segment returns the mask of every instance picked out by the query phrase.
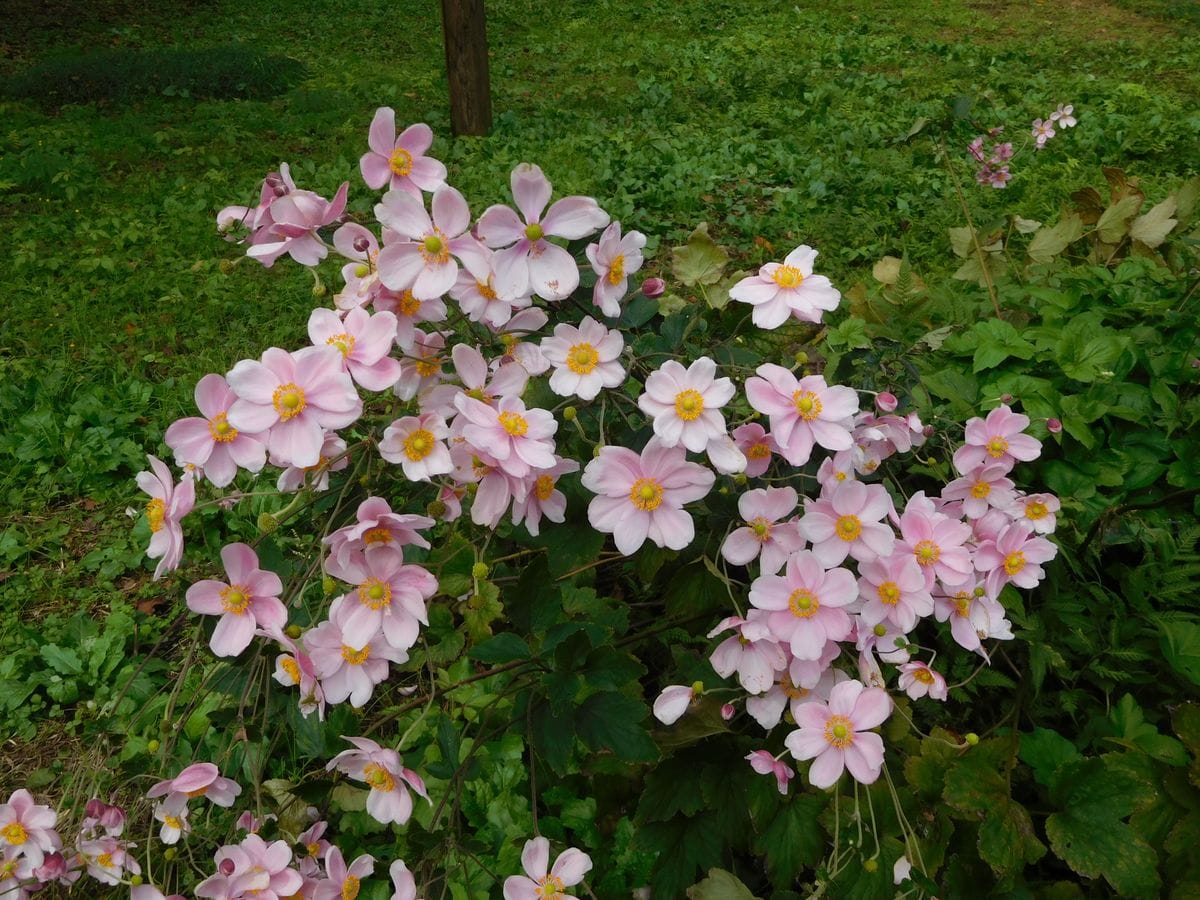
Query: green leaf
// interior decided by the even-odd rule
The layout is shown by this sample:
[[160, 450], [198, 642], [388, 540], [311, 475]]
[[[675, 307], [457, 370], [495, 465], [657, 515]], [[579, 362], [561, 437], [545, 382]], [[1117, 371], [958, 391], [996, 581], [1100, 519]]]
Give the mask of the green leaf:
[[778, 884], [792, 883], [804, 868], [814, 866], [821, 860], [825, 850], [825, 837], [818, 823], [818, 817], [827, 804], [822, 796], [807, 794], [791, 796], [779, 804], [778, 811], [759, 835], [755, 843], [755, 850], [766, 857], [767, 869], [773, 881]]
[[1020, 741], [1020, 759], [1033, 768], [1035, 780], [1046, 787], [1053, 788], [1057, 782], [1056, 773], [1064, 765], [1079, 759], [1080, 755], [1074, 744], [1056, 732], [1049, 729], [1038, 727], [1031, 733], [1022, 733]]
[[574, 723], [570, 716], [556, 716], [548, 703], [539, 703], [530, 714], [531, 741], [533, 746], [543, 760], [561, 777], [566, 774], [575, 738], [575, 730]]
[[83, 664], [78, 654], [74, 649], [61, 647], [54, 644], [43, 644], [40, 649], [40, 654], [43, 660], [56, 672], [65, 676], [80, 675], [83, 670]]
[[714, 868], [708, 870], [707, 878], [687, 889], [686, 896], [692, 900], [759, 900], [750, 891], [736, 876], [722, 869]]
[[710, 285], [718, 282], [729, 259], [728, 254], [712, 240], [708, 233], [707, 223], [701, 223], [690, 236], [686, 245], [672, 249], [672, 269], [675, 277], [687, 286]]
[[593, 750], [610, 750], [619, 758], [626, 761], [649, 761], [658, 757], [658, 749], [641, 723], [650, 712], [643, 702], [616, 692], [601, 692], [588, 697], [576, 712], [575, 719], [576, 730], [585, 743]]
[[1072, 243], [1083, 235], [1083, 222], [1077, 213], [1070, 213], [1063, 216], [1057, 224], [1051, 228], [1041, 228], [1033, 237], [1027, 251], [1030, 258], [1036, 263], [1047, 263], [1060, 254]]
[[511, 632], [504, 632], [474, 647], [468, 654], [471, 658], [490, 664], [502, 664], [530, 657], [531, 653], [529, 646], [523, 638]]
[[850, 316], [838, 325], [828, 329], [826, 333], [826, 340], [832, 348], [840, 350], [869, 349], [872, 343], [866, 332], [866, 324], [863, 320]]
[[637, 840], [642, 846], [658, 854], [651, 885], [653, 897], [672, 898], [683, 896], [699, 870], [722, 857], [722, 835], [718, 823], [710, 813], [692, 818], [677, 817], [668, 821], [647, 823], [639, 829]]
[[977, 323], [972, 330], [979, 338], [973, 361], [973, 372], [977, 373], [997, 365], [1010, 357], [1029, 359], [1034, 355], [1035, 349], [1034, 345], [1020, 336], [1012, 324], [1002, 319], [990, 318]]
[[1154, 786], [1129, 767], [1121, 764], [1119, 757], [1089, 758], [1069, 765], [1060, 774], [1057, 788], [1052, 794], [1060, 810], [1049, 817], [1046, 823], [1046, 832], [1054, 852], [1078, 874], [1088, 878], [1104, 877], [1118, 894], [1125, 896], [1157, 896], [1160, 885], [1155, 851], [1124, 820], [1141, 807], [1152, 802], [1156, 795]]
[[1161, 636], [1160, 645], [1165, 658], [1174, 669], [1185, 676], [1195, 684], [1200, 685], [1200, 625], [1184, 621], [1174, 621], [1160, 623]]
[[1130, 237], [1152, 248], [1156, 248], [1164, 242], [1167, 235], [1179, 222], [1173, 216], [1177, 207], [1177, 200], [1175, 196], [1169, 196], [1146, 213], [1135, 219], [1130, 229]]
[[1155, 759], [1173, 766], [1185, 766], [1189, 758], [1182, 743], [1169, 735], [1160, 734], [1157, 728], [1145, 721], [1143, 712], [1131, 694], [1126, 693], [1112, 710], [1109, 717], [1117, 733], [1116, 737], [1108, 737], [1104, 740], [1133, 749], [1140, 750]]
[[491, 582], [480, 582], [478, 593], [471, 596], [467, 602], [467, 609], [464, 618], [468, 636], [472, 642], [482, 642], [492, 635], [491, 623], [499, 619], [503, 612], [503, 606], [499, 601], [499, 588]]
[[1118, 243], [1129, 231], [1129, 224], [1140, 208], [1144, 198], [1137, 194], [1129, 194], [1105, 209], [1098, 222], [1096, 227], [1098, 235], [1103, 242], [1111, 244]]

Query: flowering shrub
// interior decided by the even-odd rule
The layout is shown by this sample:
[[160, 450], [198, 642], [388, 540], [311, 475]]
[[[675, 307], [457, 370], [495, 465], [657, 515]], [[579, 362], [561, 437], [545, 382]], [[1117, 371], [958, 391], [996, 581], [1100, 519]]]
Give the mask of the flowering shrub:
[[[162, 844], [210, 841], [214, 858], [201, 877], [171, 864], [143, 875], [120, 808], [94, 799], [71, 847], [64, 847], [55, 812], [20, 790], [0, 809], [7, 887], [19, 896], [51, 882], [133, 883], [138, 900], [178, 887], [209, 898], [414, 896], [448, 888], [457, 896], [566, 897], [570, 889], [614, 896], [651, 880], [655, 896], [678, 896], [746, 817], [756, 840], [735, 845], [763, 856], [781, 891], [812, 866], [815, 883], [875, 895], [903, 882], [932, 891], [945, 841], [911, 818], [924, 793], [940, 791], [928, 770], [970, 757], [951, 807], [981, 817], [979, 855], [997, 871], [1044, 853], [1019, 802], [992, 809], [989, 777], [1008, 737], [921, 727], [1004, 655], [1022, 590], [1036, 588], [1056, 554], [1057, 497], [1026, 480], [1018, 466], [1038, 459], [1051, 417], [1036, 422], [999, 396], [982, 398], [989, 412], [933, 427], [910, 409], [913, 387], [898, 380], [877, 393], [831, 382], [837, 367], [811, 365], [805, 350], [841, 298], [805, 245], [754, 272], [725, 278], [723, 255], [701, 229], [675, 255], [675, 277], [701, 295], [672, 313], [659, 282], [632, 289], [647, 238], [621, 229], [591, 197], [558, 198], [539, 167], [521, 164], [511, 175], [514, 209], [493, 205], [476, 220], [430, 151], [432, 135], [418, 124], [397, 135], [393, 113], [381, 109], [360, 166], [368, 186], [388, 189], [373, 211], [380, 230], [344, 219], [348, 185], [331, 202], [297, 187], [285, 166], [264, 180], [258, 206], [222, 209], [217, 224], [266, 267], [284, 256], [313, 267], [334, 250], [344, 258], [342, 289], [308, 319], [309, 347], [270, 349], [196, 385], [198, 411], [166, 432], [179, 477], [155, 456], [140, 477], [158, 579], [184, 565], [185, 522], [202, 507], [250, 511], [260, 535], [227, 543], [213, 524], [226, 580], [198, 577], [186, 589], [186, 605], [215, 657], [205, 674], [232, 703], [161, 708], [166, 730], [154, 750], [170, 777], [146, 791]], [[664, 757], [646, 779], [636, 835], [618, 792], [571, 811], [561, 787], [574, 778], [625, 775]], [[197, 799], [226, 808], [253, 794], [235, 828], [197, 828], [188, 810]], [[518, 849], [509, 826], [524, 819], [564, 848], [551, 866], [551, 841], [539, 833]], [[592, 856], [570, 845], [572, 832], [620, 867], [594, 877]], [[453, 823], [482, 809], [485, 828], [466, 838]], [[363, 885], [388, 856], [391, 890]], [[592, 821], [601, 802], [617, 821], [602, 838]], [[713, 629], [702, 645], [680, 627], [698, 622]], [[508, 868], [495, 872], [475, 856], [480, 845]], [[663, 727], [650, 735], [643, 686]]]

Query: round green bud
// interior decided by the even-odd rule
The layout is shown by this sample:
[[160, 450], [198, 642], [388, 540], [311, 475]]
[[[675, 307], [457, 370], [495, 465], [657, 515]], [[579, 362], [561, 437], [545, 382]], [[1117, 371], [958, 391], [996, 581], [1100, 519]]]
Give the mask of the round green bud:
[[801, 366], [806, 365], [809, 361], [809, 355], [804, 351], [798, 351], [795, 355], [794, 359], [796, 364]]
[[260, 531], [264, 534], [269, 534], [278, 528], [279, 521], [272, 513], [264, 512], [259, 515], [257, 524]]
[[965, 735], [965, 739], [966, 743], [970, 746], [976, 746], [979, 742], [980, 738], [976, 733], [970, 732]]
[[733, 476], [734, 483], [740, 486], [747, 484], [748, 480], [747, 476], [743, 473], [738, 473]]
[[337, 591], [337, 583], [331, 576], [325, 575], [322, 579], [322, 589], [325, 596], [330, 596]]
[[163, 858], [168, 861], [173, 860], [176, 856], [176, 849], [173, 847], [167, 847], [163, 852]]
[[473, 579], [485, 579], [488, 575], [490, 570], [487, 564], [482, 562], [478, 562], [473, 565], [471, 572]]
[[300, 638], [302, 634], [302, 630], [300, 626], [293, 624], [286, 627], [285, 632], [286, 635], [293, 640], [296, 640]]
[[139, 875], [131, 875], [130, 882], [131, 886], [137, 887], [143, 883], [143, 878]]
[[484, 596], [480, 594], [472, 594], [467, 602], [470, 609], [475, 610], [479, 610], [484, 606], [485, 600]]
[[312, 288], [312, 296], [316, 298], [321, 298], [325, 296], [327, 292], [326, 287], [323, 282], [317, 281]]
[[691, 686], [692, 693], [697, 696], [704, 694], [704, 687], [703, 682], [699, 681], [694, 681]]
[[863, 866], [864, 870], [869, 873], [873, 873], [877, 871], [879, 867], [877, 860], [873, 858], [864, 861]]
[[227, 259], [220, 259], [218, 266], [220, 272], [225, 275], [229, 275], [233, 271], [235, 263], [231, 260]]
[[572, 406], [568, 406], [563, 409], [562, 414], [563, 419], [568, 422], [577, 420], [577, 412], [576, 408]]
[[727, 495], [731, 492], [727, 485], [723, 485], [718, 489], [718, 493], [722, 495]]
[[429, 516], [437, 519], [445, 515], [447, 511], [447, 506], [442, 500], [434, 500], [427, 505], [426, 511]]
[[157, 739], [153, 739], [147, 742], [147, 750], [151, 753], [155, 753], [160, 749], [160, 743]]

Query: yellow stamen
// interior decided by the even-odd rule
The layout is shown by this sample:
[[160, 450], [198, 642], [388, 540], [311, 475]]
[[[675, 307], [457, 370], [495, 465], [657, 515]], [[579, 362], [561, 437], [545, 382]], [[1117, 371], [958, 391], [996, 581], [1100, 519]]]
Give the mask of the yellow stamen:
[[362, 604], [373, 610], [380, 610], [390, 606], [392, 599], [392, 589], [390, 584], [379, 579], [369, 578], [359, 587], [357, 593]]
[[635, 481], [630, 490], [629, 496], [632, 503], [637, 509], [644, 511], [653, 511], [661, 505], [663, 498], [663, 488], [658, 482], [648, 478], [642, 478]]
[[1008, 576], [1012, 577], [1022, 571], [1026, 564], [1026, 559], [1024, 553], [1020, 551], [1014, 551], [1006, 556], [1003, 565], [1004, 570]]
[[756, 539], [761, 542], [766, 543], [771, 537], [772, 523], [764, 517], [756, 517], [748, 523]]
[[838, 518], [835, 525], [835, 532], [840, 539], [846, 542], [852, 542], [856, 540], [860, 537], [862, 530], [862, 524], [859, 518], [853, 515], [845, 515]]
[[219, 594], [223, 610], [234, 615], [244, 615], [250, 606], [251, 598], [247, 588], [239, 585], [232, 585], [221, 590]]
[[26, 843], [28, 839], [28, 834], [20, 822], [15, 821], [0, 829], [0, 834], [10, 845], [17, 846]]
[[782, 288], [789, 289], [794, 289], [799, 287], [804, 280], [804, 276], [800, 269], [787, 265], [781, 265], [771, 276], [773, 281]]
[[553, 900], [557, 898], [565, 896], [565, 885], [561, 878], [552, 874], [547, 874], [538, 880], [535, 892], [538, 897], [544, 900]]
[[389, 168], [393, 174], [399, 177], [404, 177], [409, 175], [412, 169], [413, 158], [410, 152], [401, 147], [396, 147], [392, 152], [389, 158], [388, 163]]
[[165, 503], [162, 499], [154, 498], [147, 503], [146, 510], [150, 528], [153, 534], [160, 531], [164, 526], [166, 508]]
[[362, 538], [365, 544], [369, 545], [378, 544], [386, 544], [392, 542], [393, 537], [391, 531], [385, 527], [380, 526], [369, 529], [363, 533]]
[[1034, 501], [1027, 504], [1025, 510], [1026, 517], [1032, 520], [1036, 521], [1046, 517], [1049, 513], [1047, 506], [1039, 501]]
[[344, 358], [348, 358], [353, 351], [356, 341], [355, 337], [347, 333], [341, 333], [330, 337], [326, 341], [327, 345], [335, 346], [340, 351]]
[[272, 401], [281, 421], [288, 421], [303, 412], [307, 405], [304, 391], [293, 383], [281, 384], [274, 390]]
[[845, 749], [853, 743], [854, 735], [853, 723], [846, 717], [838, 715], [833, 715], [828, 719], [824, 732], [825, 740], [838, 749]]
[[498, 418], [499, 423], [510, 436], [517, 437], [522, 437], [528, 432], [528, 422], [524, 417], [518, 413], [510, 411], [499, 413]]
[[341, 896], [342, 900], [356, 900], [359, 894], [360, 888], [360, 879], [354, 876], [347, 875], [341, 890]]
[[793, 404], [801, 419], [808, 421], [812, 421], [818, 418], [823, 408], [821, 401], [817, 394], [811, 391], [803, 390], [798, 390], [793, 393]]
[[901, 592], [897, 584], [892, 581], [886, 581], [878, 586], [877, 591], [880, 601], [886, 605], [895, 606], [898, 602], [901, 596]]
[[405, 289], [396, 300], [397, 308], [403, 315], [410, 317], [415, 316], [420, 309], [422, 302], [415, 297], [410, 289]]
[[687, 389], [677, 394], [675, 401], [675, 407], [678, 417], [686, 422], [694, 421], [701, 415], [704, 409], [704, 401], [702, 395], [694, 389]]
[[236, 439], [239, 431], [227, 422], [225, 411], [217, 414], [209, 421], [208, 426], [211, 435], [214, 440], [220, 443], [227, 443]]
[[918, 563], [923, 566], [930, 566], [937, 562], [940, 558], [941, 553], [940, 548], [937, 544], [929, 540], [922, 540], [915, 545], [914, 550], [914, 554]]
[[591, 343], [579, 343], [571, 347], [566, 356], [566, 364], [569, 370], [575, 374], [584, 375], [590, 374], [599, 363], [599, 353]]
[[614, 286], [620, 283], [625, 277], [625, 261], [623, 253], [615, 257], [610, 265], [609, 271], [606, 277], [609, 283]]
[[419, 376], [423, 378], [433, 377], [441, 372], [441, 359], [435, 356], [431, 356], [416, 362], [414, 366]]
[[396, 787], [395, 780], [391, 773], [376, 763], [369, 763], [364, 768], [363, 779], [372, 789], [390, 793]]
[[182, 830], [183, 824], [182, 820], [177, 817], [169, 815], [164, 815], [163, 821], [166, 826], [173, 828], [177, 830]]
[[403, 443], [403, 450], [405, 455], [410, 461], [417, 462], [428, 456], [435, 448], [435, 440], [433, 435], [429, 430], [419, 429], [410, 434]]
[[765, 443], [756, 443], [747, 448], [746, 453], [747, 458], [754, 460], [768, 458], [771, 454], [770, 447]]
[[341, 656], [348, 664], [356, 666], [365, 663], [370, 657], [370, 650], [369, 645], [363, 647], [360, 651], [347, 645], [343, 645], [341, 651]]
[[796, 686], [790, 678], [790, 674], [785, 671], [780, 680], [780, 688], [787, 698], [792, 699], [802, 699], [810, 694], [812, 690]]
[[487, 283], [477, 281], [477, 289], [482, 296], [489, 301], [496, 300], [498, 295], [491, 285], [491, 277]]
[[998, 459], [1003, 456], [1008, 449], [1010, 443], [1002, 437], [994, 437], [985, 444], [987, 453], [994, 459]]
[[294, 685], [301, 681], [301, 670], [296, 660], [289, 656], [284, 656], [279, 661], [279, 665], [292, 681]]
[[973, 498], [978, 499], [984, 499], [989, 496], [991, 489], [991, 485], [985, 481], [979, 481], [972, 486], [970, 493]]
[[547, 501], [555, 490], [556, 480], [554, 476], [548, 475], [543, 475], [536, 477], [534, 489], [537, 497], [539, 501], [543, 502]]
[[934, 681], [934, 677], [932, 673], [929, 669], [921, 667], [914, 670], [911, 673], [915, 680], [928, 685], [932, 684]]
[[809, 618], [816, 614], [820, 607], [819, 599], [811, 592], [802, 588], [793, 591], [788, 597], [788, 606], [793, 615], [799, 618]]

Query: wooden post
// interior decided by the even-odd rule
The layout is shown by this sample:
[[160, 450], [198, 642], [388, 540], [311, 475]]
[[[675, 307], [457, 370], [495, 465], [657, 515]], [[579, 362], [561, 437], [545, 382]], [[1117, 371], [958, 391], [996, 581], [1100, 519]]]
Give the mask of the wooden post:
[[442, 0], [444, 39], [450, 98], [452, 128], [454, 135], [484, 135], [490, 130], [492, 124], [484, 0]]

